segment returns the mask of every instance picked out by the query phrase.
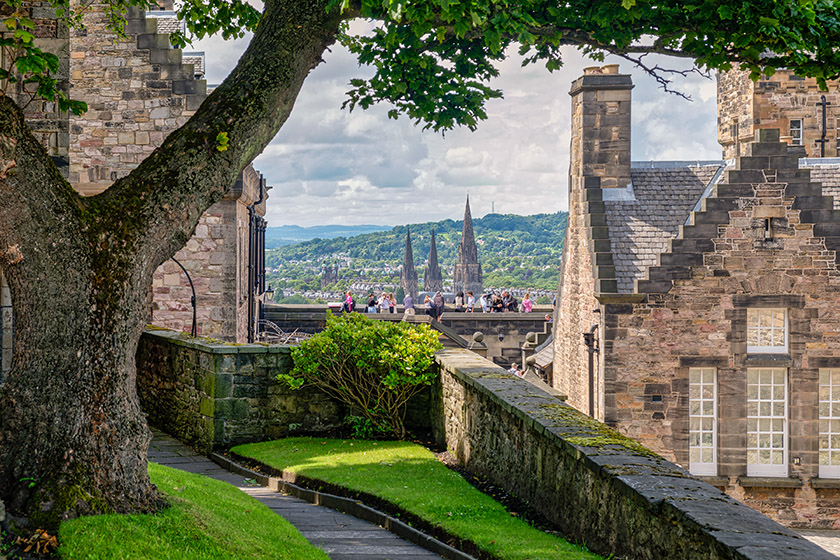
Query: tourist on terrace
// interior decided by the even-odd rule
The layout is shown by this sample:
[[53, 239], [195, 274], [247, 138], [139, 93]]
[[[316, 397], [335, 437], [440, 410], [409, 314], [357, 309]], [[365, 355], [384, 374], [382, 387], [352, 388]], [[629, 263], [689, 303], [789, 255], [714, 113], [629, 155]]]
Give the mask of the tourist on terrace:
[[500, 313], [504, 311], [504, 303], [501, 297], [497, 294], [492, 294], [491, 308], [493, 313]]
[[345, 291], [345, 299], [342, 308], [343, 312], [354, 312], [356, 305], [355, 301], [352, 297], [351, 291]]
[[437, 291], [433, 298], [433, 302], [435, 309], [435, 319], [439, 320], [443, 313], [445, 305], [445, 301], [440, 291]]
[[455, 312], [464, 312], [464, 293], [459, 291], [456, 295], [454, 300]]
[[404, 308], [404, 316], [406, 317], [415, 315], [414, 300], [410, 293], [405, 295], [403, 302]]
[[530, 294], [528, 291], [523, 298], [521, 305], [522, 305], [522, 309], [524, 313], [528, 313], [532, 312], [533, 303], [530, 298]]
[[431, 297], [428, 295], [426, 295], [424, 301], [424, 306], [425, 314], [433, 318], [435, 317], [435, 309]]
[[482, 313], [486, 313], [490, 312], [490, 308], [491, 302], [489, 294], [482, 294], [479, 300], [479, 304], [482, 309]]
[[518, 308], [518, 303], [515, 297], [514, 297], [507, 291], [503, 291], [502, 296], [502, 301], [505, 312], [516, 312]]
[[472, 291], [467, 291], [467, 297], [466, 312], [470, 313], [474, 312], [474, 309], [476, 302], [474, 295]]
[[379, 313], [382, 314], [390, 313], [390, 300], [387, 293], [383, 292], [380, 297], [379, 302]]
[[369, 293], [366, 306], [367, 306], [366, 313], [376, 314], [377, 301], [373, 293]]
[[390, 293], [388, 294], [389, 304], [389, 312], [393, 314], [394, 312], [395, 314], [397, 304], [396, 299], [394, 293]]

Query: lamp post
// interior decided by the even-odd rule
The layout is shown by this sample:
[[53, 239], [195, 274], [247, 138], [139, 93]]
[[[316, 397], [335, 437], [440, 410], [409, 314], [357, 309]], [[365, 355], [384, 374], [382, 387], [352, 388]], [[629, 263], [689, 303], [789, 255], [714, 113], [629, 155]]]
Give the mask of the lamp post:
[[196, 298], [195, 291], [193, 283], [189, 274], [182, 264], [176, 259], [174, 257], [170, 258], [179, 266], [186, 276], [190, 285], [191, 291], [192, 319], [191, 336], [196, 338]]

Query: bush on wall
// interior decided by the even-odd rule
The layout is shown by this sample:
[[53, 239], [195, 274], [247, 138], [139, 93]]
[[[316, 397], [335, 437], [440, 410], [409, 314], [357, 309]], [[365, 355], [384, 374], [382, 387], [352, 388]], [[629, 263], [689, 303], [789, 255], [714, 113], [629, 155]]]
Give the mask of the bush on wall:
[[328, 314], [326, 330], [304, 341], [291, 351], [295, 366], [290, 374], [280, 374], [277, 379], [295, 389], [308, 384], [319, 388], [331, 396], [345, 403], [368, 420], [379, 431], [391, 433], [400, 440], [405, 438], [404, 416], [408, 400], [436, 378], [437, 372], [433, 356], [441, 347], [437, 333], [424, 324], [372, 320], [356, 312], [335, 316]]

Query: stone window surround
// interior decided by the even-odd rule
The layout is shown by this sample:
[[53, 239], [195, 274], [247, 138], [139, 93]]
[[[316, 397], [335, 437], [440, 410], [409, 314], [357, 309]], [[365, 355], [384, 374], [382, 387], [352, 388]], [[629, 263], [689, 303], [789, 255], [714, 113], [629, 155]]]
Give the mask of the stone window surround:
[[[756, 340], [757, 344], [752, 346], [747, 342], [747, 353], [752, 354], [768, 353], [779, 354], [788, 354], [789, 334], [788, 317], [787, 308], [773, 308], [756, 306], [747, 308], [747, 323], [746, 327], [748, 335], [750, 331], [756, 331]], [[783, 343], [779, 345], [772, 343], [775, 338], [775, 331], [779, 329], [773, 323], [777, 312], [783, 314]], [[763, 315], [760, 311], [770, 311], [771, 325], [765, 325], [762, 322]], [[769, 335], [771, 340], [771, 344], [760, 344]]]
[[[689, 471], [693, 474], [699, 476], [717, 476], [717, 471], [718, 395], [717, 368], [701, 368], [691, 367], [689, 373], [689, 457], [693, 447], [699, 452], [701, 461], [689, 461]], [[702, 452], [710, 447], [712, 452], [711, 461], [702, 461]], [[702, 436], [711, 431], [712, 438], [711, 445], [704, 445]], [[711, 398], [705, 397], [703, 393], [709, 384], [712, 388]], [[697, 414], [692, 414], [691, 407], [696, 401], [700, 408]], [[698, 394], [696, 399], [691, 397], [691, 390], [695, 384], [697, 386]], [[711, 430], [703, 429], [704, 420], [711, 419]], [[691, 439], [694, 431], [698, 437], [697, 445], [692, 446]], [[692, 430], [691, 423], [696, 419], [700, 425], [697, 430]], [[705, 409], [705, 405], [711, 400], [712, 409], [709, 415]], [[692, 374], [696, 374], [697, 380], [692, 380]]]
[[[789, 373], [788, 368], [775, 367], [747, 368], [747, 445], [745, 450], [747, 455], [747, 477], [777, 477], [786, 478], [789, 474], [789, 422], [790, 418], [789, 407]], [[751, 400], [749, 391], [750, 385], [756, 385], [755, 397]], [[762, 447], [761, 440], [771, 437], [770, 446]], [[762, 462], [761, 455], [762, 451], [768, 451], [767, 462]], [[781, 450], [781, 461], [776, 463], [774, 455]], [[750, 403], [755, 404], [755, 414], [750, 414]], [[755, 461], [750, 461], [749, 456], [751, 451], [756, 454]], [[751, 434], [756, 441], [752, 446], [749, 442]], [[782, 396], [777, 395], [776, 388], [782, 388]], [[768, 405], [763, 413], [761, 405]], [[780, 446], [775, 440], [780, 436]], [[763, 389], [769, 389], [763, 397]], [[779, 414], [778, 405], [781, 405], [781, 414]], [[754, 383], [749, 383], [752, 376]], [[780, 425], [776, 424], [781, 419]]]
[[[797, 338], [797, 333], [808, 332], [810, 318], [816, 317], [816, 309], [805, 308], [805, 296], [790, 294], [777, 295], [734, 295], [733, 308], [726, 313], [732, 324], [730, 343], [731, 354], [724, 356], [681, 356], [675, 372], [676, 378], [685, 380], [684, 395], [680, 389], [676, 395], [678, 404], [673, 418], [675, 459], [680, 464], [689, 465], [688, 375], [690, 367], [716, 367], [718, 375], [718, 477], [701, 476], [701, 478], [722, 482], [734, 476], [745, 487], [799, 487], [803, 486], [802, 473], [790, 473], [785, 477], [747, 477], [746, 472], [746, 434], [721, 434], [721, 427], [739, 421], [737, 412], [722, 404], [722, 387], [729, 386], [736, 392], [740, 392], [738, 386], [743, 385], [743, 415], [740, 420], [745, 427], [746, 411], [746, 367], [787, 367], [788, 396], [787, 419], [798, 417], [801, 412], [794, 409], [800, 407], [792, 397], [791, 388], [798, 388], [810, 377], [817, 377], [819, 368], [840, 368], [840, 357], [808, 356], [807, 367], [801, 367], [805, 343]], [[746, 354], [746, 310], [750, 307], [783, 307], [788, 309], [789, 354]], [[840, 489], [840, 479], [817, 476], [818, 458], [814, 453], [813, 465], [808, 465], [810, 459], [803, 458], [803, 467], [813, 466], [813, 474], [810, 478], [812, 488]], [[721, 437], [730, 442], [730, 447], [743, 448], [735, 458], [731, 450], [722, 449]], [[789, 450], [788, 464], [796, 453], [791, 447], [791, 435], [786, 440]], [[743, 445], [731, 445], [733, 438], [743, 440]]]
[[[819, 373], [820, 409], [825, 402], [836, 410], [840, 405], [840, 383], [834, 383], [840, 379], [840, 368], [820, 368]], [[840, 414], [830, 410], [825, 416], [821, 409], [819, 415], [820, 426], [819, 437], [822, 442], [824, 436], [828, 438], [826, 453], [836, 456], [840, 451], [840, 446], [831, 444], [840, 434], [840, 430], [835, 428], [840, 424]], [[840, 461], [830, 462], [832, 457], [829, 457], [829, 463], [824, 465], [820, 457], [819, 468], [819, 478], [840, 478]], [[827, 387], [830, 394], [825, 401], [822, 397], [823, 387]], [[823, 432], [823, 420], [828, 424], [828, 432]], [[819, 454], [823, 453], [822, 445], [820, 445]]]
[[803, 123], [801, 118], [789, 119], [789, 130], [791, 138], [791, 143], [795, 145], [803, 145], [802, 133], [803, 131]]

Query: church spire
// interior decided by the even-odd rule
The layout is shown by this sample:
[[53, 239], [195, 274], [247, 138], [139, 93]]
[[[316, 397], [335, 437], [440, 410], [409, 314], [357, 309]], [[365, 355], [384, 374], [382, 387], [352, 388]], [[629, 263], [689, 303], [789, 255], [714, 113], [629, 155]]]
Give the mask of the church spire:
[[424, 277], [424, 291], [431, 292], [442, 291], [443, 287], [442, 278], [442, 274], [438, 262], [435, 232], [433, 229], [432, 231], [431, 243], [429, 257], [425, 270]]
[[403, 266], [400, 272], [400, 285], [406, 295], [410, 295], [416, 299], [418, 290], [418, 282], [416, 270], [414, 265], [413, 252], [411, 243], [410, 232], [407, 227], [407, 231]]
[[462, 232], [462, 236], [461, 243], [459, 247], [459, 263], [470, 264], [478, 264], [477, 249], [474, 234], [468, 195], [467, 195], [464, 218]]
[[483, 286], [481, 266], [478, 261], [477, 248], [474, 234], [468, 195], [467, 197], [462, 232], [462, 238], [458, 250], [458, 262], [455, 266], [453, 274], [453, 290], [456, 294], [461, 291], [465, 294], [471, 290], [477, 297], [483, 290]]

